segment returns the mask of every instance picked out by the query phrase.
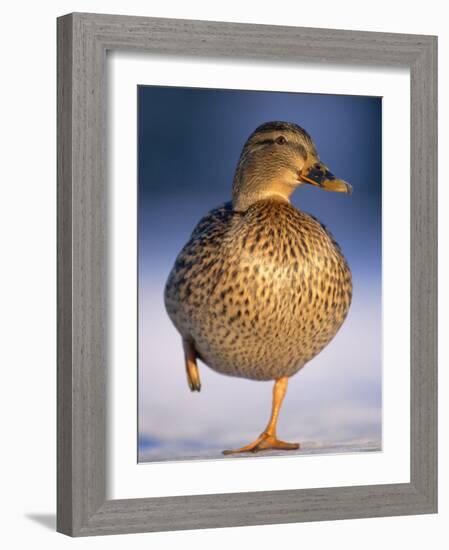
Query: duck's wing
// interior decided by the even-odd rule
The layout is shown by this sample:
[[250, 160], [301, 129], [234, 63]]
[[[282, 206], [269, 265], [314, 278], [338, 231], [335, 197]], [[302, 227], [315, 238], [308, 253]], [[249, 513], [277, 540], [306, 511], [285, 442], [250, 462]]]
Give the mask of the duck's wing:
[[220, 252], [232, 221], [235, 214], [232, 208], [232, 203], [228, 202], [223, 204], [212, 210], [208, 214], [202, 218], [193, 230], [189, 239], [180, 252], [176, 259], [172, 274], [178, 273], [182, 278], [188, 275], [192, 276], [196, 270], [204, 271], [205, 269], [210, 268], [220, 255]]
[[[165, 289], [165, 302], [166, 308], [172, 320], [183, 335], [188, 332], [187, 327], [206, 301], [222, 272], [223, 256], [223, 245], [234, 215], [231, 203], [226, 203], [209, 212], [195, 227], [188, 241], [178, 255], [168, 278]], [[188, 315], [184, 317], [188, 309]]]
[[206, 303], [221, 269], [222, 260], [219, 255], [233, 216], [232, 203], [226, 203], [209, 212], [195, 227], [188, 241], [179, 254], [171, 271], [166, 284], [164, 296], [167, 313], [182, 336], [187, 377], [189, 386], [192, 391], [200, 391], [201, 387], [200, 377], [197, 362], [197, 357], [202, 358], [196, 347], [194, 327], [202, 324], [200, 320], [202, 307]]
[[232, 203], [228, 202], [210, 211], [207, 215], [202, 218], [192, 232], [190, 238], [178, 255], [170, 277], [174, 277], [175, 281], [185, 280], [186, 277], [191, 280], [195, 280], [196, 276], [204, 277], [208, 271], [213, 277], [217, 266], [223, 258], [223, 246], [227, 238], [228, 232], [235, 214], [232, 207]]
[[233, 210], [231, 202], [227, 202], [210, 211], [207, 215], [202, 218], [192, 232], [190, 239], [191, 241], [197, 238], [205, 238], [210, 239], [217, 235], [222, 235], [227, 228], [231, 219], [235, 213]]

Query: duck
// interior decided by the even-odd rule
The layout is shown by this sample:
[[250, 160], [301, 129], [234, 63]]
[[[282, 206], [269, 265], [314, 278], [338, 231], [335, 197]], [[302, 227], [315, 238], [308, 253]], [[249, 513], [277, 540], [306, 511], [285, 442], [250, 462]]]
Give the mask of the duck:
[[347, 317], [352, 298], [352, 278], [350, 269], [341, 248], [325, 225], [315, 217], [298, 209], [290, 203], [290, 197], [298, 187], [309, 185], [321, 190], [351, 194], [352, 185], [333, 175], [319, 157], [316, 146], [307, 131], [294, 122], [272, 121], [261, 124], [253, 131], [244, 144], [233, 178], [231, 200], [213, 209], [200, 220], [177, 257], [165, 285], [164, 300], [167, 313], [181, 337], [188, 386], [193, 393], [201, 390], [198, 360], [219, 374], [259, 381], [274, 381], [271, 412], [267, 426], [254, 441], [239, 448], [224, 450], [223, 454], [253, 453], [265, 450], [294, 450], [300, 448], [300, 443], [283, 441], [277, 437], [277, 422], [290, 379], [325, 348], [336, 335]]

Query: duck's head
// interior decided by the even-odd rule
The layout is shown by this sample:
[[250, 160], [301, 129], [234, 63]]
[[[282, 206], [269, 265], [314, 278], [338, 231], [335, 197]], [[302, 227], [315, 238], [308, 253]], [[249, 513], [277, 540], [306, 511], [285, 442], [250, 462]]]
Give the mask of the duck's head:
[[271, 197], [276, 197], [288, 201], [291, 194], [299, 185], [308, 184], [330, 191], [349, 193], [353, 190], [348, 183], [335, 177], [320, 160], [314, 144], [309, 134], [299, 126], [292, 123], [275, 121], [262, 124], [250, 135], [243, 148], [236, 171], [233, 184], [233, 206], [236, 211], [244, 211], [253, 203], [259, 200]]

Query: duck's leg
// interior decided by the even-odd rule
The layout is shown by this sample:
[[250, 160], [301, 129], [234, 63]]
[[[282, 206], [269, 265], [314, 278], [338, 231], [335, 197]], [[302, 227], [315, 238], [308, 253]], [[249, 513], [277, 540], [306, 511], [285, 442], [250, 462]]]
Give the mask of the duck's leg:
[[183, 339], [183, 345], [185, 360], [186, 369], [188, 384], [191, 391], [201, 391], [201, 385], [198, 367], [197, 364], [197, 359], [198, 355], [194, 346], [193, 340]]
[[273, 449], [292, 450], [297, 449], [301, 446], [297, 443], [290, 443], [277, 439], [276, 432], [277, 422], [281, 406], [287, 390], [288, 382], [288, 377], [284, 377], [276, 380], [273, 390], [272, 412], [269, 422], [263, 433], [253, 442], [245, 446], [238, 449], [227, 450], [223, 451], [223, 454], [228, 454], [250, 452], [257, 452], [262, 450]]

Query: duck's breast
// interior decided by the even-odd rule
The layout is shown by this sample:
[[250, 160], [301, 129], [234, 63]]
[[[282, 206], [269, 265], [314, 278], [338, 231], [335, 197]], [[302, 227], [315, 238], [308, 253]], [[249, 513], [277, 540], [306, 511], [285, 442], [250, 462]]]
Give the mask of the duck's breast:
[[276, 201], [259, 201], [243, 215], [232, 215], [223, 211], [210, 225], [195, 233], [180, 255], [167, 285], [166, 299], [167, 309], [175, 324], [183, 335], [192, 337], [202, 358], [211, 368], [226, 374], [264, 380], [292, 374], [323, 349], [336, 333], [344, 320], [350, 304], [352, 287], [350, 271], [338, 246], [328, 232], [318, 221], [287, 204]]

